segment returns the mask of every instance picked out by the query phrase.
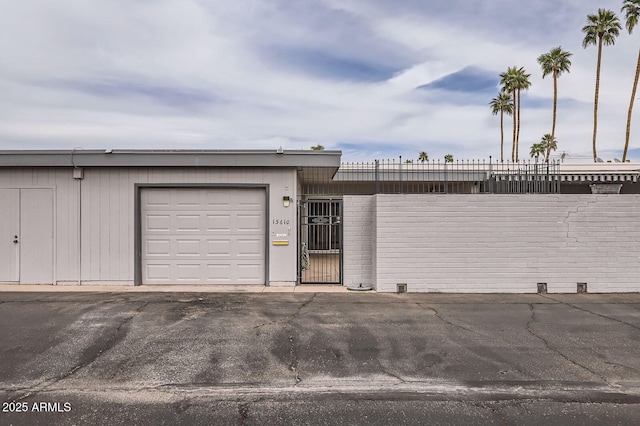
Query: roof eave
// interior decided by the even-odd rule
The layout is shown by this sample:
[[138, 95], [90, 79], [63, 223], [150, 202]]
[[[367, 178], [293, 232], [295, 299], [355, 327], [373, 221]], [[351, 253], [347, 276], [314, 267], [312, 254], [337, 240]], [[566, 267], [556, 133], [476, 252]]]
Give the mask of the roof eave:
[[333, 151], [253, 150], [249, 151], [227, 150], [55, 150], [37, 151], [0, 151], [0, 167], [324, 167], [339, 168], [341, 159], [341, 151]]

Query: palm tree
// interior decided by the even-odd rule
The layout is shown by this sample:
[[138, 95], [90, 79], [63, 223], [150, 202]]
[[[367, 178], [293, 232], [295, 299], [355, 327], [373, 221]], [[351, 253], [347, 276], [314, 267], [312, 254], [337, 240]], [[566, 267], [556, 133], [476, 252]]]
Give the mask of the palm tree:
[[[568, 73], [571, 65], [570, 58], [573, 54], [565, 50], [564, 52], [560, 46], [552, 49], [549, 53], [540, 55], [537, 60], [541, 66], [543, 73], [543, 78], [550, 74], [553, 74], [554, 91], [552, 124], [551, 139], [555, 139], [555, 133], [557, 109], [557, 79], [561, 73], [566, 72]], [[548, 163], [550, 152], [548, 150], [545, 155], [545, 159]]]
[[508, 67], [507, 71], [500, 74], [501, 79], [500, 83], [502, 86], [502, 92], [510, 93], [512, 98], [512, 105], [514, 109], [513, 114], [513, 136], [512, 140], [511, 161], [515, 160], [516, 133], [517, 125], [516, 105], [517, 95], [517, 90], [515, 86], [515, 74], [517, 71], [517, 67]]
[[537, 162], [539, 156], [544, 154], [544, 153], [546, 149], [544, 144], [542, 143], [535, 143], [531, 145], [530, 150], [530, 157], [532, 158], [536, 157], [535, 158]]
[[445, 163], [453, 163], [454, 159], [454, 158], [452, 154], [448, 154], [444, 156], [444, 159]]
[[325, 149], [326, 148], [322, 145], [318, 144], [319, 145], [313, 146], [311, 148], [312, 150], [317, 151], [321, 151]]
[[429, 159], [428, 155], [425, 151], [421, 151], [419, 154], [418, 160], [423, 163], [428, 161]]
[[598, 99], [599, 92], [601, 61], [602, 49], [603, 45], [611, 45], [615, 44], [615, 40], [618, 35], [621, 28], [618, 18], [612, 10], [599, 9], [597, 14], [587, 16], [588, 24], [581, 29], [585, 34], [582, 45], [585, 48], [592, 44], [598, 46], [594, 108], [594, 117], [593, 140], [592, 145], [594, 162], [597, 162], [596, 140], [597, 130]]
[[553, 135], [548, 133], [543, 135], [541, 139], [540, 144], [544, 149], [545, 158], [545, 162], [549, 163], [549, 155], [552, 149], [553, 151], [557, 150], [557, 141]]
[[557, 140], [548, 133], [543, 135], [540, 142], [532, 144], [530, 151], [530, 155], [532, 158], [535, 157], [537, 162], [539, 155], [546, 155], [545, 161], [548, 162], [548, 153], [552, 150], [557, 150]]
[[504, 91], [508, 91], [512, 93], [514, 106], [515, 106], [514, 115], [514, 133], [512, 151], [512, 161], [519, 161], [519, 153], [518, 146], [519, 142], [520, 126], [521, 96], [521, 90], [527, 90], [531, 85], [529, 80], [530, 74], [527, 75], [523, 67], [518, 68], [514, 67], [509, 67], [506, 73], [500, 74], [501, 78], [501, 82]]
[[499, 112], [500, 114], [501, 146], [501, 162], [503, 162], [504, 131], [503, 122], [504, 114], [511, 115], [513, 114], [513, 109], [514, 105], [511, 98], [510, 94], [502, 90], [499, 95], [491, 100], [490, 105], [492, 109], [492, 114], [496, 116]]
[[[626, 21], [626, 27], [630, 35], [637, 24], [640, 17], [640, 0], [625, 0], [621, 11], [625, 13]], [[639, 49], [638, 59], [634, 81], [631, 96], [628, 112], [625, 143], [622, 160], [624, 163], [626, 160], [630, 137], [631, 121], [634, 102], [640, 74], [640, 51]]]
[[516, 148], [516, 153], [515, 161], [517, 162], [519, 159], [519, 144], [520, 126], [521, 120], [520, 116], [521, 108], [521, 90], [528, 90], [531, 85], [529, 78], [532, 74], [526, 74], [526, 73], [523, 67], [520, 67], [516, 75], [515, 82], [517, 90], [518, 99], [517, 104], [517, 112], [518, 116], [517, 123]]

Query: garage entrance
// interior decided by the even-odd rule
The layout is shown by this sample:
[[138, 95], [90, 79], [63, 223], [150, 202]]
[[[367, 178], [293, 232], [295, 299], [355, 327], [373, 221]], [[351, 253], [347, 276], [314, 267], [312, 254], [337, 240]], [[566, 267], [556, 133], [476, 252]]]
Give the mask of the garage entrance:
[[140, 261], [141, 284], [266, 284], [266, 236], [267, 206], [266, 189], [253, 187], [191, 188], [186, 187], [156, 188], [141, 188], [140, 197]]

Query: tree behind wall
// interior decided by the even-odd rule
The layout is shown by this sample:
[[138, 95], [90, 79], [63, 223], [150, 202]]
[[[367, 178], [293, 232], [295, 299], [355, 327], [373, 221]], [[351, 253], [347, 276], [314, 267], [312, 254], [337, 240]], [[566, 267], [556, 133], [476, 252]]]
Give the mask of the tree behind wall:
[[[553, 76], [554, 92], [553, 104], [552, 127], [550, 138], [551, 140], [555, 140], [555, 134], [557, 110], [557, 81], [559, 76], [564, 72], [569, 72], [571, 64], [570, 58], [573, 54], [565, 50], [564, 52], [560, 46], [559, 47], [551, 49], [551, 51], [538, 57], [537, 61], [541, 66], [543, 74], [543, 78], [550, 74]], [[550, 149], [548, 149], [545, 154], [545, 161], [549, 162]]]
[[604, 9], [599, 9], [597, 14], [587, 15], [588, 24], [584, 26], [582, 30], [585, 34], [582, 45], [584, 49], [593, 44], [598, 46], [595, 89], [594, 102], [594, 120], [592, 146], [594, 163], [597, 161], [597, 151], [596, 147], [597, 129], [598, 108], [600, 77], [602, 50], [603, 46], [615, 44], [615, 40], [622, 28], [616, 15], [613, 11]]
[[514, 107], [513, 102], [509, 93], [502, 91], [499, 95], [491, 100], [490, 105], [492, 109], [492, 114], [495, 115], [500, 114], [500, 128], [501, 136], [500, 157], [500, 161], [503, 162], [504, 160], [504, 114], [512, 115]]
[[521, 95], [521, 90], [527, 90], [530, 88], [531, 84], [529, 80], [530, 74], [527, 74], [524, 67], [517, 68], [516, 66], [508, 68], [507, 72], [500, 74], [501, 80], [502, 90], [506, 92], [511, 92], [514, 106], [514, 124], [513, 133], [512, 156], [512, 161], [519, 161], [519, 149], [518, 149], [520, 129]]
[[[633, 83], [627, 118], [625, 142], [622, 160], [624, 162], [626, 161], [630, 137], [631, 123], [633, 109], [636, 92], [640, 75], [640, 48], [639, 50], [634, 81]], [[633, 29], [637, 24], [640, 17], [640, 0], [625, 0], [622, 9], [625, 14], [626, 22], [626, 27], [629, 34], [632, 34]]]

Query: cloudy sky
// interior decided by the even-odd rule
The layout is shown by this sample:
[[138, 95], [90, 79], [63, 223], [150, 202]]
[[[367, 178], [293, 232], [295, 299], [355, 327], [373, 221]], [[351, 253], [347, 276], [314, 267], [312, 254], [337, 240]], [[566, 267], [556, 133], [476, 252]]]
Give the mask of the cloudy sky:
[[[571, 72], [560, 77], [557, 134], [560, 151], [566, 151], [574, 162], [590, 159], [596, 57], [597, 47], [581, 48], [586, 16], [607, 7], [619, 14], [622, 0], [393, 0], [24, 0], [2, 2], [0, 49], [0, 149], [68, 149], [75, 148], [152, 149], [157, 148], [218, 149], [306, 149], [317, 144], [343, 151], [344, 161], [365, 161], [377, 158], [415, 158], [422, 149], [435, 159], [451, 153], [458, 159], [499, 158], [500, 135], [499, 118], [492, 115], [488, 103], [499, 91], [499, 74], [511, 66], [524, 67], [531, 75], [532, 88], [523, 95], [520, 157], [528, 157], [529, 146], [551, 130], [553, 78], [542, 79], [537, 57], [558, 46], [573, 53]], [[631, 36], [624, 30], [614, 46], [604, 48], [601, 85], [598, 148], [603, 159], [621, 158], [628, 105], [640, 41], [640, 28]], [[632, 127], [631, 160], [640, 160], [640, 104]], [[505, 120], [506, 146], [510, 146], [510, 121]]]

